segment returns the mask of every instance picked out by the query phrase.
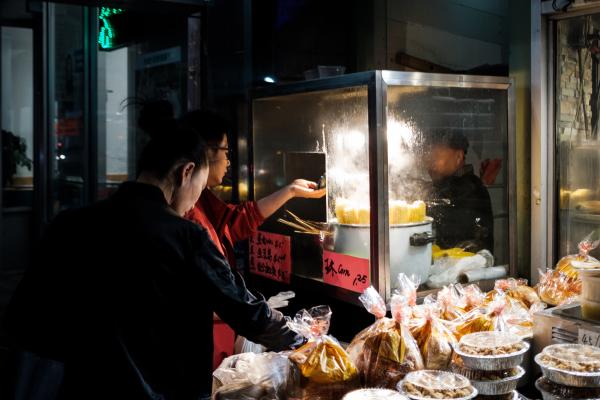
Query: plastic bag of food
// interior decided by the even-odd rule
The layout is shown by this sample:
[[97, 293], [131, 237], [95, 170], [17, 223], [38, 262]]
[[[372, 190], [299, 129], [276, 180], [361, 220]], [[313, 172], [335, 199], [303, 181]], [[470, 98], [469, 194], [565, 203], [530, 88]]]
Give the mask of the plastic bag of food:
[[413, 274], [409, 276], [403, 273], [399, 273], [398, 275], [395, 292], [401, 295], [408, 301], [408, 305], [412, 307], [416, 305], [417, 299], [417, 290], [420, 284], [420, 277]]
[[424, 300], [424, 304], [436, 304], [440, 311], [439, 314], [441, 319], [448, 321], [453, 321], [465, 314], [464, 308], [464, 304], [461, 304], [462, 300], [454, 284], [445, 286], [438, 292], [437, 297], [431, 295], [426, 297]]
[[485, 299], [485, 295], [477, 285], [473, 284], [464, 287], [460, 284], [456, 284], [455, 287], [458, 294], [461, 298], [460, 303], [465, 313], [470, 311], [483, 305]]
[[297, 383], [298, 377], [295, 373], [286, 355], [271, 352], [262, 354], [246, 353], [227, 357], [213, 373], [213, 386], [212, 397], [216, 400], [246, 400], [257, 399], [272, 400], [287, 399], [287, 394]]
[[536, 288], [539, 296], [542, 301], [555, 306], [569, 303], [576, 300], [581, 293], [581, 281], [578, 270], [587, 270], [600, 268], [600, 261], [589, 255], [590, 251], [598, 247], [600, 240], [593, 240], [594, 231], [587, 236], [578, 244], [579, 254], [566, 256], [559, 260], [554, 270], [549, 269], [545, 272], [540, 271], [540, 281]]
[[578, 270], [583, 269], [593, 269], [600, 268], [600, 261], [588, 254], [600, 245], [600, 240], [593, 240], [595, 232], [592, 232], [583, 239], [578, 245], [579, 254], [575, 255], [568, 255], [559, 260], [556, 266], [555, 270], [563, 274], [572, 279], [578, 279]]
[[581, 293], [582, 287], [582, 282], [578, 277], [574, 278], [573, 275], [556, 270], [548, 269], [546, 272], [540, 270], [539, 284], [536, 287], [537, 293], [542, 301], [553, 306], [567, 304], [576, 301]]
[[464, 335], [477, 332], [498, 330], [496, 331], [508, 331], [508, 326], [506, 326], [504, 318], [501, 317], [508, 303], [505, 300], [505, 296], [500, 295], [500, 298], [497, 299], [483, 308], [478, 308], [474, 309], [455, 322], [453, 332], [457, 340], [460, 340]]
[[488, 293], [485, 299], [493, 300], [493, 299], [497, 293], [502, 292], [508, 296], [520, 302], [528, 309], [537, 303], [541, 303], [541, 300], [534, 288], [527, 285], [527, 279], [521, 279], [509, 278], [495, 281], [495, 290]]
[[496, 331], [512, 333], [522, 338], [532, 337], [533, 333], [533, 319], [527, 308], [518, 301], [500, 292], [494, 300], [483, 308], [475, 309], [464, 317], [464, 321], [456, 324], [455, 335], [458, 340], [466, 334], [484, 331]]
[[438, 312], [433, 305], [424, 306], [424, 313], [423, 317], [411, 323], [411, 332], [419, 347], [423, 360], [425, 369], [442, 370], [447, 368], [452, 358], [453, 350], [453, 346], [456, 342], [454, 336], [450, 330], [440, 321]]
[[377, 333], [389, 323], [390, 319], [385, 317], [387, 312], [385, 302], [374, 287], [370, 286], [359, 297], [359, 299], [367, 311], [375, 316], [376, 320], [373, 324], [364, 329], [356, 335], [346, 349], [351, 359], [354, 363], [361, 375], [365, 369], [363, 351], [365, 340], [370, 336]]
[[357, 369], [348, 354], [332, 336], [327, 335], [330, 326], [331, 312], [329, 306], [318, 306], [310, 309], [299, 311], [294, 318], [287, 323], [289, 328], [308, 339], [307, 343], [290, 354], [289, 358], [298, 368], [302, 377], [299, 393], [299, 399], [321, 399], [340, 398], [347, 392], [357, 387], [359, 382]]
[[359, 333], [353, 340], [348, 348], [348, 352], [358, 368], [363, 382], [366, 386], [394, 388], [398, 381], [407, 373], [414, 370], [423, 368], [423, 362], [417, 345], [406, 324], [410, 318], [411, 312], [408, 302], [402, 295], [395, 294], [392, 299], [392, 313], [396, 319], [385, 318], [385, 304], [373, 287], [366, 290], [360, 298], [368, 311], [375, 315], [377, 319], [375, 323]]
[[[242, 336], [238, 336], [235, 341], [234, 348], [234, 354], [247, 353], [249, 352], [254, 353], [261, 353], [266, 351], [266, 347], [262, 345], [253, 342], [249, 340]], [[295, 293], [292, 291], [284, 291], [286, 292], [281, 292], [269, 298], [267, 302], [271, 308], [276, 309], [287, 307], [289, 303], [289, 300], [295, 297]]]

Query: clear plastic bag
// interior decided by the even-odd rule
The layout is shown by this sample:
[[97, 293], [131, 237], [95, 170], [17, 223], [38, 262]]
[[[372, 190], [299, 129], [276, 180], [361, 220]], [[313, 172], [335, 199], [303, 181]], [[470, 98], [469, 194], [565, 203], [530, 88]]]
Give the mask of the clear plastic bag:
[[516, 335], [521, 338], [532, 337], [533, 333], [533, 321], [532, 314], [518, 301], [505, 295], [503, 292], [499, 292], [494, 299], [494, 300], [482, 308], [477, 308], [464, 315], [460, 320], [455, 321], [453, 331], [457, 340], [460, 340], [464, 335], [477, 332], [490, 331], [495, 331], [511, 333]]
[[590, 251], [598, 247], [600, 240], [593, 240], [594, 231], [587, 236], [578, 244], [579, 254], [566, 256], [559, 260], [554, 270], [548, 269], [546, 272], [540, 271], [540, 281], [536, 288], [540, 298], [547, 303], [555, 306], [569, 303], [575, 301], [581, 293], [581, 279], [579, 275], [579, 270], [583, 270], [600, 269], [600, 261], [589, 255]]
[[447, 321], [453, 321], [461, 317], [465, 314], [464, 307], [465, 307], [455, 285], [444, 286], [438, 293], [436, 298], [431, 295], [424, 299], [424, 304], [436, 304], [440, 311], [440, 318]]
[[346, 393], [357, 387], [359, 382], [357, 369], [347, 353], [333, 337], [327, 335], [330, 326], [331, 312], [329, 306], [318, 306], [307, 310], [302, 310], [297, 313], [293, 320], [288, 320], [289, 328], [308, 339], [307, 343], [290, 354], [289, 358], [298, 368], [302, 377], [298, 395], [300, 399], [324, 400], [331, 398], [340, 398]]
[[443, 324], [439, 318], [439, 314], [434, 305], [428, 305], [424, 307], [423, 317], [412, 321], [411, 326], [411, 332], [419, 347], [423, 360], [426, 369], [441, 370], [445, 369], [449, 366], [453, 353], [453, 347], [456, 341], [451, 331]]
[[508, 329], [504, 325], [504, 320], [498, 316], [500, 316], [507, 305], [503, 298], [490, 303], [486, 308], [480, 308], [474, 309], [459, 319], [455, 321], [453, 332], [457, 340], [459, 340], [465, 335], [477, 332], [498, 330], [500, 331]]
[[374, 288], [368, 288], [360, 298], [367, 310], [376, 316], [376, 322], [359, 333], [353, 340], [348, 348], [348, 352], [358, 368], [363, 382], [367, 386], [394, 388], [398, 381], [407, 373], [414, 370], [423, 368], [423, 363], [417, 344], [406, 325], [411, 317], [411, 310], [406, 299], [401, 295], [395, 294], [392, 299], [392, 313], [395, 319], [385, 318], [385, 304]]
[[291, 363], [285, 355], [271, 352], [261, 354], [247, 353], [235, 355], [226, 358], [213, 374], [213, 389], [212, 398], [216, 400], [252, 400], [256, 399], [271, 400], [287, 399], [288, 391], [295, 386], [298, 378], [294, 376], [294, 371], [291, 367]]
[[479, 307], [483, 304], [485, 299], [485, 295], [477, 285], [473, 284], [464, 287], [460, 284], [456, 284], [455, 287], [458, 294], [462, 299], [459, 301], [465, 313]]
[[403, 273], [398, 274], [395, 292], [403, 296], [407, 301], [408, 305], [412, 307], [416, 305], [417, 297], [417, 290], [420, 284], [420, 277], [413, 274], [409, 276]]
[[[253, 342], [249, 340], [242, 336], [237, 336], [234, 346], [234, 354], [249, 353], [247, 352], [256, 353], [262, 353], [266, 351], [266, 347], [262, 345]], [[271, 308], [276, 309], [287, 307], [289, 303], [289, 300], [295, 297], [295, 293], [292, 291], [287, 291], [285, 292], [281, 292], [276, 295], [269, 298], [267, 302]]]
[[489, 297], [493, 298], [497, 292], [503, 292], [508, 296], [520, 302], [529, 310], [535, 303], [541, 303], [541, 300], [534, 288], [527, 285], [527, 280], [523, 279], [508, 278], [495, 281], [495, 291], [488, 293]]
[[577, 300], [582, 290], [582, 282], [577, 273], [574, 278], [574, 275], [556, 270], [548, 269], [546, 272], [540, 270], [539, 284], [536, 287], [537, 293], [542, 301], [550, 305], [555, 306], [572, 303]]
[[600, 240], [594, 240], [593, 238], [596, 232], [592, 232], [583, 239], [578, 245], [579, 254], [575, 255], [568, 255], [559, 260], [556, 266], [556, 270], [576, 279], [578, 278], [577, 270], [595, 269], [600, 268], [600, 261], [588, 254], [600, 245]]
[[440, 288], [446, 285], [457, 283], [459, 275], [465, 272], [476, 269], [485, 268], [493, 265], [494, 260], [492, 255], [487, 250], [483, 250], [472, 256], [453, 258], [455, 257], [441, 257], [435, 260], [430, 271], [430, 275], [426, 284], [432, 288]]

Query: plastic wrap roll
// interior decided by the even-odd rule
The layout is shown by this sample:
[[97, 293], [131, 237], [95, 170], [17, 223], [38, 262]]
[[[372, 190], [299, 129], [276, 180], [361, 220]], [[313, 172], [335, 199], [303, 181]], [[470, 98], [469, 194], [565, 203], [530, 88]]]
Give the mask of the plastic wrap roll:
[[460, 283], [465, 283], [474, 282], [482, 280], [500, 279], [507, 276], [507, 272], [505, 266], [495, 266], [497, 267], [479, 268], [463, 272], [458, 277]]

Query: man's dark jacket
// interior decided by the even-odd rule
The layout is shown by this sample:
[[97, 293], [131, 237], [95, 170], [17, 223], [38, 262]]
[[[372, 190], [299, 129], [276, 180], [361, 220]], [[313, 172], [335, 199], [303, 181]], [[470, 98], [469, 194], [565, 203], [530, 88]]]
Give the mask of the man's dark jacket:
[[210, 395], [213, 345], [213, 311], [241, 335], [275, 350], [281, 350], [296, 342], [298, 337], [287, 328], [281, 314], [271, 309], [261, 296], [259, 300], [247, 290], [241, 277], [232, 271], [203, 228], [178, 216], [168, 206], [161, 190], [154, 186], [131, 182], [123, 184], [111, 198], [89, 207], [60, 213], [50, 226], [32, 265], [18, 288], [7, 313], [6, 326], [20, 348], [64, 363], [64, 377], [61, 393], [62, 398], [91, 399], [198, 399]]
[[443, 248], [461, 247], [474, 251], [486, 249], [494, 253], [494, 224], [490, 197], [487, 189], [483, 184], [480, 178], [474, 175], [472, 165], [466, 165], [454, 174], [433, 183], [433, 192], [429, 199], [434, 202], [429, 208], [428, 213], [434, 220], [434, 226], [436, 233], [436, 243]]

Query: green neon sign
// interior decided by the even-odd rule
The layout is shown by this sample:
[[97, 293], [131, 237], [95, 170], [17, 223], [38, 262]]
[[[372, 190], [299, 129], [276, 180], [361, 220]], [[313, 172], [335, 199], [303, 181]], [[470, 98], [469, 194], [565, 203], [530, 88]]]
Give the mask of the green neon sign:
[[116, 33], [109, 19], [111, 16], [123, 13], [125, 11], [122, 9], [105, 7], [101, 7], [98, 17], [99, 22], [98, 43], [102, 49], [111, 49], [114, 45], [114, 41]]

